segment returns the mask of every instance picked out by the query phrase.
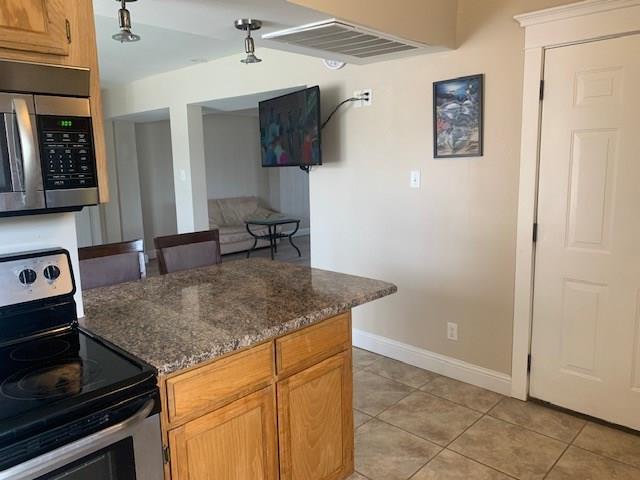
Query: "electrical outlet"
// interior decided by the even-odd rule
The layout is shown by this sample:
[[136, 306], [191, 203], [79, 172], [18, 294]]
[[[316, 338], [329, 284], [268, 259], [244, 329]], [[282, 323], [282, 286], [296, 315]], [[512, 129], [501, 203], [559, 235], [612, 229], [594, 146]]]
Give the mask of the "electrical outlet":
[[449, 340], [458, 341], [458, 324], [453, 322], [448, 322], [447, 325], [447, 337]]
[[366, 106], [371, 106], [372, 104], [372, 89], [362, 89], [364, 90], [360, 90], [354, 91], [354, 98], [359, 98], [365, 95], [368, 95], [368, 99], [354, 102], [354, 107], [359, 108]]
[[373, 93], [372, 89], [368, 88], [370, 89], [363, 89], [361, 92], [362, 97], [363, 96], [367, 95], [369, 99], [361, 101], [362, 105], [363, 106], [367, 107], [372, 105], [372, 99]]
[[410, 187], [413, 188], [420, 188], [421, 177], [419, 169], [414, 171], [411, 171], [410, 176]]

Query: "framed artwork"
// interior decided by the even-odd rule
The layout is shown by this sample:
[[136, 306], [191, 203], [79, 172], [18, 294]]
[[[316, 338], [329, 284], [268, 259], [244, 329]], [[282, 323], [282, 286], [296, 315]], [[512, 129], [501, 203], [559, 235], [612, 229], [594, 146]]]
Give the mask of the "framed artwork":
[[480, 74], [442, 81], [433, 83], [433, 98], [434, 158], [471, 157], [483, 156], [483, 131], [484, 75]]

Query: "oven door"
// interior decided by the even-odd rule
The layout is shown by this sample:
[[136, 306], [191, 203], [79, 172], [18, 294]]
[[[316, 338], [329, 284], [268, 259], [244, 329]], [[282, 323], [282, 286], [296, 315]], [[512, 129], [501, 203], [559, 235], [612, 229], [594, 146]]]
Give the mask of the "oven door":
[[17, 211], [45, 209], [45, 199], [35, 120], [33, 96], [24, 95], [0, 93], [0, 213], [7, 213]]
[[163, 458], [159, 414], [149, 415], [154, 410], [155, 400], [149, 400], [141, 409], [127, 420], [52, 451], [0, 472], [0, 480], [158, 480], [163, 478]]

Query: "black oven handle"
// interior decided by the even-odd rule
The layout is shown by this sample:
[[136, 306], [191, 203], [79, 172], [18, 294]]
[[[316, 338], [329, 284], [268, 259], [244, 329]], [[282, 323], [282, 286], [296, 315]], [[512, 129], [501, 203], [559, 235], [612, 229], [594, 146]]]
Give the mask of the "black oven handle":
[[133, 428], [137, 425], [145, 420], [151, 414], [155, 407], [156, 403], [155, 399], [151, 399], [146, 401], [142, 407], [134, 414], [130, 417], [119, 423], [85, 437], [72, 443], [68, 444], [42, 455], [10, 468], [7, 470], [0, 472], [0, 480], [22, 479], [31, 478], [31, 474], [40, 471], [50, 463], [63, 464], [68, 460], [83, 456], [87, 451], [95, 449], [95, 445], [108, 444], [110, 438], [115, 436], [120, 433]]
[[22, 168], [24, 185], [25, 199], [27, 206], [31, 206], [30, 201], [36, 194], [41, 181], [40, 175], [39, 160], [37, 148], [35, 140], [35, 132], [33, 124], [25, 98], [14, 97], [12, 101], [16, 122], [22, 161]]

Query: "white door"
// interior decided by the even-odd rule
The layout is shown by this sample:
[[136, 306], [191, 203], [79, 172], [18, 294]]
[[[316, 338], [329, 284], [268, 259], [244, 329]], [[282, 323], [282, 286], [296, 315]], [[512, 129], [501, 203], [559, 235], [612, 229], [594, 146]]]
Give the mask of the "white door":
[[538, 208], [538, 239], [536, 251], [532, 344], [531, 396], [564, 407], [640, 430], [640, 36], [636, 35], [552, 49], [546, 52]]

